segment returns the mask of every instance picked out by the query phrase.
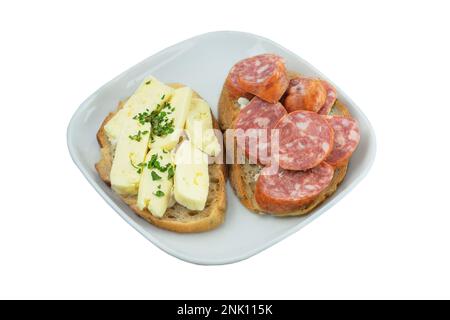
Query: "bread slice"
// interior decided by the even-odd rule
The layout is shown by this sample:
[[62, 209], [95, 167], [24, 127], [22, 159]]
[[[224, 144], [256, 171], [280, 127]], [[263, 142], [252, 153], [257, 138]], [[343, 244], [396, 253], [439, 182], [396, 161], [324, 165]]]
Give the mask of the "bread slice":
[[[235, 193], [243, 205], [253, 212], [270, 214], [278, 216], [297, 216], [307, 214], [323, 202], [327, 198], [335, 192], [338, 186], [343, 180], [346, 174], [348, 162], [341, 167], [335, 169], [334, 175], [330, 185], [315, 198], [313, 202], [302, 206], [293, 212], [285, 213], [268, 212], [260, 208], [255, 199], [254, 194], [256, 185], [256, 181], [260, 171], [264, 167], [254, 164], [236, 164], [236, 151], [235, 151], [234, 160], [235, 163], [229, 165], [229, 173], [230, 183], [233, 188]], [[219, 123], [223, 131], [232, 127], [240, 111], [236, 98], [231, 95], [224, 85], [219, 102]], [[331, 114], [350, 116], [348, 109], [338, 100], [331, 111]], [[289, 72], [289, 79], [300, 75], [294, 72]], [[236, 150], [236, 143], [234, 149]]]
[[[201, 211], [194, 211], [186, 208], [177, 203], [172, 207], [167, 209], [165, 215], [161, 218], [153, 216], [147, 209], [141, 210], [137, 207], [137, 196], [121, 196], [122, 200], [129, 205], [132, 210], [139, 216], [158, 227], [172, 231], [183, 233], [190, 233], [207, 231], [215, 228], [224, 222], [226, 206], [226, 168], [222, 161], [219, 161], [223, 163], [213, 163], [208, 166], [209, 178], [209, 191], [205, 209]], [[99, 175], [104, 182], [110, 185], [110, 174], [114, 152], [113, 148], [108, 139], [105, 132], [104, 127], [119, 109], [123, 107], [124, 103], [120, 102], [115, 112], [111, 112], [104, 120], [100, 128], [97, 133], [97, 139], [101, 149], [101, 158], [95, 166]], [[212, 115], [214, 128], [219, 129], [216, 119]], [[183, 87], [183, 84], [170, 84], [171, 87], [176, 88]], [[193, 92], [195, 97], [200, 97], [197, 93]]]

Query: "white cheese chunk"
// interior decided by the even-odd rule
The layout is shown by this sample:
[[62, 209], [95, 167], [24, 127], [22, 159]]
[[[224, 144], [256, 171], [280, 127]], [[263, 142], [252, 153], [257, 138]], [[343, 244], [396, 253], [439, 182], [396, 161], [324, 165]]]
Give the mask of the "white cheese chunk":
[[175, 159], [176, 168], [174, 182], [174, 193], [175, 199], [178, 203], [191, 210], [204, 210], [209, 190], [208, 156], [192, 145], [191, 142], [186, 140], [179, 146], [176, 152]]
[[[145, 165], [143, 169], [140, 181], [137, 202], [139, 209], [147, 208], [151, 214], [157, 217], [162, 217], [171, 203], [173, 184], [173, 175], [169, 180], [169, 175], [174, 173], [173, 162], [171, 153], [155, 148], [150, 150], [145, 159]], [[153, 163], [152, 159], [156, 159], [158, 165], [154, 165], [149, 167], [148, 162]], [[165, 168], [162, 172], [160, 168]]]
[[215, 156], [219, 154], [221, 150], [221, 148], [217, 138], [214, 133], [210, 108], [206, 101], [198, 98], [193, 98], [186, 121], [186, 131], [190, 141], [196, 147], [211, 156]]
[[238, 103], [240, 108], [242, 109], [243, 108], [248, 104], [249, 104], [250, 101], [246, 98], [244, 97], [240, 97], [239, 99], [238, 97], [237, 103]]
[[170, 104], [168, 107], [161, 110], [166, 113], [167, 118], [166, 122], [170, 122], [173, 121], [173, 132], [168, 134], [164, 136], [154, 136], [152, 141], [150, 141], [150, 147], [159, 148], [167, 150], [173, 149], [178, 143], [181, 135], [184, 128], [189, 109], [191, 102], [193, 91], [188, 87], [183, 87], [175, 90], [173, 96], [169, 102]]
[[[130, 121], [127, 119], [126, 123], [118, 140], [110, 174], [112, 188], [118, 193], [124, 195], [137, 193], [140, 177], [140, 173], [137, 172], [137, 166], [144, 161], [145, 155], [147, 151], [147, 147], [150, 128], [150, 124], [148, 123], [141, 125], [135, 120]], [[130, 139], [129, 135], [134, 135], [139, 132], [141, 132], [141, 140], [138, 141]]]
[[116, 145], [124, 123], [127, 117], [128, 109], [122, 108], [108, 121], [104, 127], [105, 132], [111, 144], [114, 146]]
[[147, 77], [142, 83], [135, 92], [125, 103], [123, 107], [108, 121], [104, 128], [107, 136], [113, 146], [116, 144], [124, 124], [126, 118], [143, 111], [147, 108], [151, 109], [155, 107], [157, 103], [164, 102], [160, 98], [166, 93], [165, 102], [172, 96], [174, 90], [159, 81], [153, 77]]
[[158, 104], [163, 103], [169, 99], [173, 93], [173, 89], [160, 82], [154, 78], [148, 78], [144, 82], [138, 89], [135, 94], [130, 97], [124, 109], [126, 110], [120, 134], [118, 138], [110, 174], [111, 183], [112, 187], [117, 193], [125, 195], [129, 194], [133, 195], [137, 193], [139, 184], [140, 176], [136, 167], [143, 162], [148, 149], [151, 126], [148, 122], [142, 123], [133, 117], [145, 111], [149, 113], [156, 108]]

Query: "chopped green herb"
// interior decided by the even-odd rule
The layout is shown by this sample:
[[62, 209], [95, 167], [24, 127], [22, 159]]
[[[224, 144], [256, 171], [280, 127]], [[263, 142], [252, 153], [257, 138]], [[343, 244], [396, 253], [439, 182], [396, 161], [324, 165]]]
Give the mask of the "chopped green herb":
[[151, 123], [151, 141], [154, 142], [154, 136], [163, 137], [174, 132], [174, 120], [172, 119], [169, 120], [167, 111], [174, 108], [167, 102], [165, 102], [161, 105], [157, 103], [156, 109], [150, 113], [148, 108], [147, 110], [134, 116], [133, 119], [138, 120], [140, 124]]
[[149, 85], [151, 82], [151, 80], [150, 80], [145, 83], [147, 85]]
[[148, 133], [148, 131], [147, 130], [143, 131], [140, 131], [140, 129], [136, 135], [129, 135], [129, 138], [132, 140], [136, 140], [134, 141], [140, 142], [142, 138], [142, 135], [144, 135]]
[[154, 193], [153, 193], [155, 196], [160, 197], [164, 196], [165, 194], [163, 191], [159, 190], [158, 190]]
[[140, 113], [139, 113], [133, 117], [134, 120], [138, 120], [138, 122], [142, 125], [143, 125], [147, 122], [151, 122], [149, 120], [150, 112], [149, 114], [149, 109], [146, 109], [144, 112]]
[[151, 171], [152, 180], [154, 181], [159, 180], [161, 180], [161, 176], [158, 175], [155, 171]]
[[157, 186], [159, 190], [161, 188], [161, 184], [160, 184]]
[[165, 149], [161, 150], [163, 151], [163, 153], [167, 154], [169, 152], [165, 150]]
[[[159, 157], [162, 161], [163, 157], [157, 154], [153, 154], [150, 159], [149, 161], [141, 163], [137, 165], [134, 164], [130, 158], [131, 165], [138, 170], [138, 173], [141, 173], [143, 168], [147, 167], [149, 169], [155, 169], [163, 173], [167, 171], [168, 171], [168, 179], [169, 179], [173, 178], [174, 174], [174, 168], [173, 164], [169, 163], [168, 163], [164, 166], [159, 162], [158, 158]], [[151, 174], [153, 180], [159, 180], [162, 178], [154, 171], [152, 171]]]
[[170, 166], [168, 168], [168, 179], [170, 179], [174, 177], [175, 169], [174, 171], [174, 166], [170, 164]]
[[141, 174], [144, 167], [145, 167], [145, 163], [142, 162], [136, 165], [134, 164], [132, 159], [130, 157], [130, 162], [132, 166], [136, 169], [137, 169], [137, 173], [140, 174]]
[[148, 169], [157, 168], [155, 167], [160, 165], [158, 164], [160, 163], [156, 164], [157, 162], [157, 154], [153, 154], [151, 158], [148, 162], [147, 165]]
[[[153, 154], [151, 158], [147, 163], [146, 165], [148, 169], [156, 169], [160, 171], [161, 172], [165, 172], [173, 165], [170, 163], [168, 163], [164, 166], [162, 166], [158, 159], [158, 154]], [[160, 159], [162, 159], [162, 156], [160, 156]]]
[[161, 98], [162, 101], [165, 97], [165, 94], [163, 94]]

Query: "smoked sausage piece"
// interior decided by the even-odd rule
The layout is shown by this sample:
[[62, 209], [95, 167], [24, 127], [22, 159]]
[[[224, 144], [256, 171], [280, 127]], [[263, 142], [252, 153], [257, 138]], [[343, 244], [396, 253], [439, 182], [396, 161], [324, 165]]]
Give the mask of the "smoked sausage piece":
[[318, 113], [324, 115], [328, 115], [330, 112], [336, 100], [337, 96], [336, 89], [326, 81], [322, 80], [322, 84], [324, 87], [327, 93], [325, 102], [321, 109], [320, 109]]
[[287, 70], [283, 58], [273, 54], [262, 54], [244, 60], [238, 63], [238, 66], [236, 71], [237, 77], [237, 87], [241, 89], [242, 91], [250, 93], [268, 102], [273, 103], [277, 103], [287, 89], [289, 82], [287, 74]]
[[322, 161], [322, 163], [308, 171], [296, 171], [284, 170], [280, 168], [277, 172], [273, 173], [271, 167], [266, 167], [262, 169], [256, 183], [255, 194], [255, 198], [259, 206], [264, 210], [276, 213], [284, 213], [294, 211], [314, 200], [331, 182], [334, 174], [334, 170], [332, 166]]
[[333, 129], [334, 133], [334, 146], [332, 151], [325, 160], [326, 162], [335, 167], [339, 167], [346, 164], [347, 161], [351, 156], [355, 150], [360, 140], [360, 133], [358, 123], [354, 119], [342, 116], [325, 116], [326, 119]]
[[297, 77], [290, 80], [290, 81], [286, 96], [284, 100], [284, 105], [288, 112], [291, 112], [299, 110], [305, 110], [314, 112], [318, 112], [324, 105], [327, 99], [327, 91], [323, 84], [324, 83], [320, 80], [303, 77]]
[[278, 155], [274, 155], [283, 169], [292, 170], [306, 170], [314, 167], [318, 165], [325, 159], [326, 159], [333, 149], [334, 134], [332, 128], [325, 117], [313, 112], [307, 111], [296, 111], [288, 114], [279, 120], [274, 129], [279, 129], [279, 138], [278, 145], [279, 151]]
[[239, 148], [243, 149], [247, 158], [250, 158], [251, 163], [255, 163], [268, 164], [270, 159], [270, 152], [271, 130], [280, 119], [288, 113], [280, 103], [271, 104], [255, 96], [240, 112], [236, 120], [234, 128], [237, 129], [236, 133], [240, 138], [237, 139]]

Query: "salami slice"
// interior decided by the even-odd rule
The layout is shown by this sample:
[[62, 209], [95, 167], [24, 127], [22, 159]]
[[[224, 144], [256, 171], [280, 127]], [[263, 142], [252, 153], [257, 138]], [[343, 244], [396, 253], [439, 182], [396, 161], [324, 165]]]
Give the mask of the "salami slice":
[[273, 103], [277, 103], [287, 88], [289, 83], [286, 69], [283, 58], [273, 54], [262, 54], [244, 60], [239, 63], [239, 71], [235, 71], [238, 75], [237, 80], [238, 87], [243, 91], [251, 93], [268, 102]]
[[285, 169], [292, 170], [306, 170], [315, 167], [325, 159], [331, 152], [333, 148], [333, 138], [334, 134], [332, 129], [327, 120], [322, 116], [310, 111], [295, 111], [285, 116], [276, 124], [275, 129], [279, 129], [279, 148], [278, 161], [280, 166]]
[[270, 152], [271, 130], [280, 119], [288, 113], [280, 103], [272, 104], [262, 100], [255, 96], [240, 112], [235, 123], [235, 129], [242, 129], [235, 132], [239, 135], [238, 142], [238, 147], [244, 150], [247, 157], [254, 163], [258, 162], [262, 164], [269, 164]]
[[355, 150], [359, 142], [360, 138], [360, 133], [358, 123], [354, 119], [346, 117], [340, 116], [327, 116], [325, 117], [334, 130], [334, 146], [332, 151], [325, 161], [332, 165], [332, 166], [337, 167], [344, 165], [351, 156]]
[[284, 105], [288, 112], [292, 112], [298, 110], [306, 110], [310, 111], [317, 112], [323, 107], [327, 99], [327, 91], [321, 80], [314, 79], [303, 77], [297, 77], [290, 80], [289, 86], [286, 97], [284, 101]]
[[324, 87], [327, 93], [325, 102], [322, 107], [319, 111], [318, 113], [324, 115], [328, 115], [330, 112], [337, 98], [336, 89], [327, 82], [323, 80], [322, 79], [322, 84]]
[[242, 60], [234, 65], [231, 69], [229, 73], [225, 82], [225, 85], [232, 96], [234, 98], [244, 97], [248, 99], [249, 99], [253, 96], [249, 93], [245, 92], [245, 90], [241, 89], [241, 88], [238, 83], [238, 77], [240, 73], [244, 70], [245, 64], [245, 60]]
[[331, 183], [334, 173], [333, 167], [323, 161], [321, 164], [307, 171], [294, 171], [279, 169], [275, 174], [271, 174], [271, 168], [267, 167], [262, 170], [256, 182], [255, 194], [255, 198], [259, 206], [264, 210], [277, 213], [282, 213], [291, 212], [298, 209], [302, 206], [311, 202]]

